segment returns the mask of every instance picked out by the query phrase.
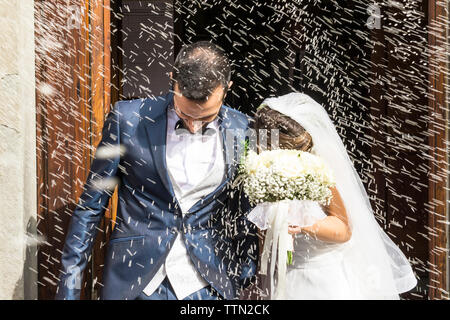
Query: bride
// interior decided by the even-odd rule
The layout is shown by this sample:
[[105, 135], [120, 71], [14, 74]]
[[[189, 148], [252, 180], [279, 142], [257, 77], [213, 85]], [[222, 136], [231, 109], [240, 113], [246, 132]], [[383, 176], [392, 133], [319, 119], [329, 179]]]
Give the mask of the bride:
[[[316, 218], [312, 224], [300, 226], [289, 226], [289, 232], [294, 238], [294, 251], [293, 264], [287, 267], [284, 298], [289, 299], [399, 299], [399, 293], [408, 291], [415, 287], [417, 282], [407, 258], [379, 226], [374, 217], [368, 196], [339, 136], [325, 109], [308, 96], [300, 93], [291, 93], [280, 97], [265, 99], [256, 114], [255, 129], [279, 129], [279, 148], [307, 151], [320, 157], [330, 166], [335, 176], [336, 186], [332, 190], [333, 197], [329, 206], [325, 207], [315, 202], [294, 202], [299, 213], [307, 209], [309, 215], [313, 214]], [[274, 285], [274, 276], [266, 278], [265, 291], [270, 293], [269, 287]]]

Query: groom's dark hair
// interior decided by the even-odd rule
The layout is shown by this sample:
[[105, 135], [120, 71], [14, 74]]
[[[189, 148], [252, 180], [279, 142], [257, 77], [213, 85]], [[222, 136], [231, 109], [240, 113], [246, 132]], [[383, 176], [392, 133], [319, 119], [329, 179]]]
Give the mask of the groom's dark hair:
[[184, 45], [176, 57], [173, 68], [173, 79], [178, 85], [179, 90], [186, 98], [199, 101], [205, 101], [210, 94], [220, 85], [224, 88], [224, 94], [226, 93], [231, 76], [231, 69], [229, 61], [223, 50], [218, 46], [208, 41], [200, 41], [190, 44]]

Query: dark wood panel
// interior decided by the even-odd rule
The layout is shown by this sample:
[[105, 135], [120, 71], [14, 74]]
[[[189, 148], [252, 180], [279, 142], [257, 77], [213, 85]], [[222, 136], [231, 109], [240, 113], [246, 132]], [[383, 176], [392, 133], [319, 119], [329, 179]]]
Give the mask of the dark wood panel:
[[173, 29], [173, 6], [172, 1], [164, 0], [154, 1], [144, 0], [140, 1], [126, 0], [122, 0], [118, 13], [121, 15], [121, 41], [120, 45], [122, 54], [120, 69], [122, 73], [121, 84], [121, 89], [124, 99], [148, 97], [155, 97], [166, 93], [169, 89], [169, 73], [172, 69], [174, 58], [173, 54], [174, 50]]
[[[382, 13], [381, 28], [373, 30], [372, 37], [375, 44], [372, 55], [371, 98], [371, 112], [374, 140], [379, 142], [372, 148], [375, 180], [378, 192], [378, 211], [384, 212], [383, 223], [386, 232], [410, 260], [419, 279], [418, 286], [411, 292], [401, 296], [406, 299], [428, 299], [428, 235], [427, 224], [428, 214], [426, 205], [428, 201], [427, 169], [421, 166], [428, 164], [424, 157], [427, 147], [427, 122], [422, 120], [426, 112], [427, 97], [423, 94], [427, 89], [427, 67], [423, 63], [426, 46], [426, 29], [425, 8], [421, 2], [410, 3], [411, 11], [401, 9], [407, 2], [402, 1], [396, 6], [380, 5], [379, 8]], [[405, 21], [400, 25], [395, 21]], [[411, 29], [412, 21], [416, 27]], [[416, 45], [407, 48], [410, 43]]]

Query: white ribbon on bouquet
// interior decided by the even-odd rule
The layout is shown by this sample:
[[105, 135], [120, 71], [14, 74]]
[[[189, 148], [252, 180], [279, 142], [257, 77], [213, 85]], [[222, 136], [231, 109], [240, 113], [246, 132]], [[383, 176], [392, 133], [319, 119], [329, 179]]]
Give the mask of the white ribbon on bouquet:
[[[249, 214], [247, 218], [261, 230], [267, 230], [261, 257], [261, 264], [260, 273], [266, 276], [269, 262], [270, 260], [270, 271], [271, 295], [272, 299], [277, 300], [285, 299], [287, 262], [287, 251], [294, 251], [293, 244], [293, 238], [288, 232], [288, 226], [292, 225], [305, 227], [313, 225], [316, 222], [326, 217], [326, 215], [317, 202], [308, 200], [282, 200], [275, 202], [267, 202], [258, 204]], [[275, 289], [275, 269], [277, 265], [277, 284]]]

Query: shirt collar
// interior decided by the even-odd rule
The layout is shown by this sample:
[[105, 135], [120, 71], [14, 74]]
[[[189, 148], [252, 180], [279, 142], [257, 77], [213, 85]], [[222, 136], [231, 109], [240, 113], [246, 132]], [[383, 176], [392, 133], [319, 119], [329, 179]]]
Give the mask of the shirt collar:
[[[174, 131], [177, 124], [179, 120], [183, 121], [181, 119], [175, 111], [173, 104], [172, 102], [168, 107], [168, 128], [169, 128]], [[209, 122], [203, 130], [203, 133], [208, 132], [208, 128], [209, 129], [212, 129], [214, 131], [218, 130], [218, 126], [219, 120], [217, 116], [213, 121]], [[212, 131], [210, 130], [209, 130], [210, 133]]]

